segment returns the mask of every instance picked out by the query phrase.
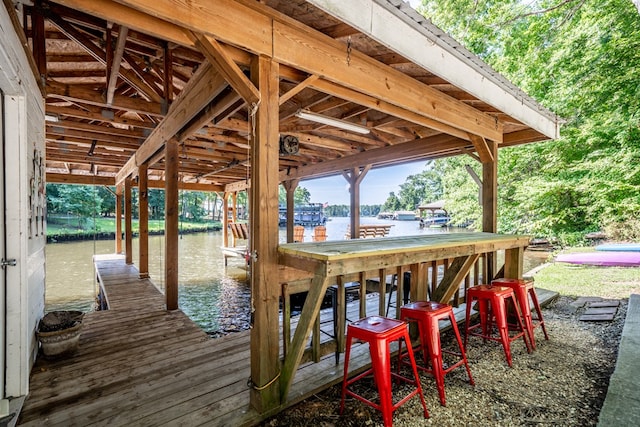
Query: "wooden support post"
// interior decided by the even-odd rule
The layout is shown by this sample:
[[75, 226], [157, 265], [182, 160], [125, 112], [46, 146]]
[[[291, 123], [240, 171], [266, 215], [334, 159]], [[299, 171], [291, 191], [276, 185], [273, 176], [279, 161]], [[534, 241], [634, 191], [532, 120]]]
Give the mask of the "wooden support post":
[[123, 199], [123, 190], [122, 186], [116, 186], [115, 207], [115, 252], [118, 254], [122, 253], [122, 221], [123, 205], [122, 207]]
[[[482, 195], [482, 204], [483, 214], [482, 231], [493, 233], [497, 232], [497, 166], [498, 158], [497, 143], [494, 141], [486, 141], [488, 149], [493, 160], [483, 164]], [[495, 252], [486, 253], [486, 267], [487, 275], [483, 279], [485, 283], [489, 283], [492, 279], [496, 271], [496, 259]]]
[[251, 147], [251, 188], [250, 195], [251, 217], [250, 222], [251, 276], [252, 308], [251, 351], [251, 382], [250, 403], [260, 414], [279, 406], [281, 401], [280, 389], [279, 314], [279, 298], [280, 294], [277, 249], [279, 238], [278, 222], [279, 146], [279, 68], [277, 63], [266, 57], [257, 57], [252, 60], [251, 69], [251, 77], [253, 82], [260, 90], [261, 101], [255, 116], [255, 132], [252, 136]]
[[179, 215], [178, 192], [179, 166], [178, 143], [174, 138], [165, 143], [165, 258], [165, 292], [166, 306], [167, 310], [174, 310], [178, 309], [178, 263]]
[[524, 273], [523, 270], [523, 264], [524, 252], [525, 248], [521, 247], [510, 249], [505, 250], [504, 278], [510, 278], [521, 279]]
[[40, 80], [38, 85], [43, 85], [46, 80], [47, 76], [46, 45], [46, 40], [44, 18], [41, 12], [43, 7], [41, 0], [37, 0], [31, 16], [32, 20], [32, 33], [33, 55], [39, 75], [37, 76]]
[[163, 93], [164, 95], [163, 100], [162, 111], [166, 113], [173, 99], [173, 58], [172, 51], [168, 44], [164, 42], [163, 47], [164, 56], [163, 54]]
[[379, 269], [379, 316], [385, 316], [386, 306], [386, 269]]
[[362, 168], [353, 168], [348, 171], [343, 171], [343, 175], [349, 183], [350, 199], [350, 213], [351, 211], [350, 220], [350, 227], [351, 239], [359, 238], [359, 231], [360, 225], [359, 221], [360, 203], [360, 184], [370, 169], [372, 165], [367, 165]]
[[149, 278], [149, 243], [148, 222], [149, 218], [148, 211], [148, 168], [147, 164], [139, 165], [138, 172], [139, 214], [139, 278]]
[[223, 246], [228, 247], [229, 245], [229, 220], [228, 216], [229, 202], [229, 193], [225, 192], [223, 194], [223, 220], [222, 218], [223, 226]]
[[294, 237], [293, 233], [294, 227], [294, 216], [295, 206], [294, 199], [295, 191], [299, 183], [299, 180], [295, 179], [293, 180], [284, 181], [282, 184], [286, 192], [286, 206], [287, 210], [286, 215], [286, 219], [287, 239], [286, 241], [290, 243], [294, 241]]
[[133, 235], [132, 230], [132, 187], [130, 178], [125, 178], [124, 194], [125, 216], [125, 260], [126, 264], [133, 264], [132, 253], [132, 239]]

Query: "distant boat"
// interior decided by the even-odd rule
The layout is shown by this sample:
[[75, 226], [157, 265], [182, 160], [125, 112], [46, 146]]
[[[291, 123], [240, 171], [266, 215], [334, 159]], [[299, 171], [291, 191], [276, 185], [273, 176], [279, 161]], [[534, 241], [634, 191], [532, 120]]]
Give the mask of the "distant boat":
[[451, 218], [447, 215], [435, 215], [437, 216], [426, 217], [420, 219], [420, 228], [431, 227], [443, 227], [449, 225]]
[[416, 216], [415, 212], [409, 211], [395, 211], [393, 215], [393, 219], [396, 220], [403, 221], [416, 220]]
[[[312, 203], [304, 205], [295, 206], [294, 211], [294, 225], [311, 226], [325, 225], [327, 219], [324, 213], [324, 205], [321, 203]], [[287, 207], [279, 206], [279, 226], [285, 226], [287, 221]]]

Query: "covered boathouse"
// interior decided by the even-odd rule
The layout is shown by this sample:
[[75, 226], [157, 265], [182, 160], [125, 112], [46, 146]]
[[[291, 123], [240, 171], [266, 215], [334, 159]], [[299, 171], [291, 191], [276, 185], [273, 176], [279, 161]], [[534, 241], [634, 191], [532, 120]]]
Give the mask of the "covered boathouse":
[[[344, 282], [380, 277], [380, 302], [373, 307], [359, 306], [359, 313], [384, 311], [385, 275], [411, 271], [417, 279], [411, 298], [464, 301], [464, 287], [493, 276], [521, 277], [526, 236], [496, 235], [497, 165], [499, 148], [556, 138], [560, 127], [556, 117], [400, 0], [57, 0], [4, 0], [0, 12], [0, 105], [3, 163], [0, 228], [4, 238], [0, 284], [0, 416], [27, 425], [253, 424], [340, 380], [342, 367], [332, 360], [344, 347], [344, 323], [339, 320], [336, 340], [321, 340], [316, 328], [321, 299], [329, 285], [338, 285], [337, 304], [344, 305]], [[442, 240], [382, 238], [373, 247], [368, 240], [278, 244], [278, 185], [282, 183], [288, 195], [288, 241], [293, 241], [293, 192], [301, 180], [341, 173], [351, 186], [351, 212], [358, 212], [360, 183], [370, 168], [462, 154], [482, 164], [483, 232]], [[124, 227], [125, 240], [117, 239], [115, 251], [124, 255], [96, 261], [100, 282], [110, 309], [87, 314], [79, 352], [66, 360], [48, 363], [39, 358], [35, 330], [44, 313], [46, 182], [115, 186], [119, 236]], [[178, 189], [220, 192], [228, 202], [240, 191], [248, 191], [253, 326], [250, 332], [219, 340], [207, 340], [178, 309]], [[148, 272], [146, 197], [148, 187], [166, 189], [165, 294], [156, 291]], [[279, 301], [300, 290], [309, 290], [308, 302], [295, 326], [279, 315]], [[132, 266], [131, 191], [137, 185], [140, 196], [139, 266]], [[358, 216], [351, 218], [351, 238], [359, 236]], [[504, 251], [504, 266], [497, 265], [495, 252]], [[441, 280], [436, 273], [444, 264], [446, 271]]]

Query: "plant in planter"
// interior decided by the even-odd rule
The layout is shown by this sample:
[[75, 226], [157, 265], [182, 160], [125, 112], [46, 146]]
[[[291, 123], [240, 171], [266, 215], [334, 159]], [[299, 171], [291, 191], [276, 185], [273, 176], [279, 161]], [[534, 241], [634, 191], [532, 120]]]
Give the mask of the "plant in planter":
[[38, 327], [37, 334], [44, 356], [48, 358], [52, 358], [64, 356], [72, 354], [77, 351], [84, 313], [80, 311], [54, 311], [46, 314], [40, 321]]

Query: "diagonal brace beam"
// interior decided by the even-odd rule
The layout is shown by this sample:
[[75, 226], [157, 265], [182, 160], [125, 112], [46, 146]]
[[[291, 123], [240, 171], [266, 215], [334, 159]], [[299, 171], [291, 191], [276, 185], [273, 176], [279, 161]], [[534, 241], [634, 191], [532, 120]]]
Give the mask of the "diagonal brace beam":
[[479, 254], [472, 254], [474, 255], [456, 257], [445, 273], [442, 280], [436, 289], [431, 299], [438, 302], [447, 303], [454, 295], [460, 283], [469, 272], [479, 257]]
[[260, 101], [260, 92], [222, 47], [215, 39], [210, 36], [199, 34], [186, 30], [187, 36], [191, 38], [197, 48], [228, 82], [249, 105], [258, 105]]

